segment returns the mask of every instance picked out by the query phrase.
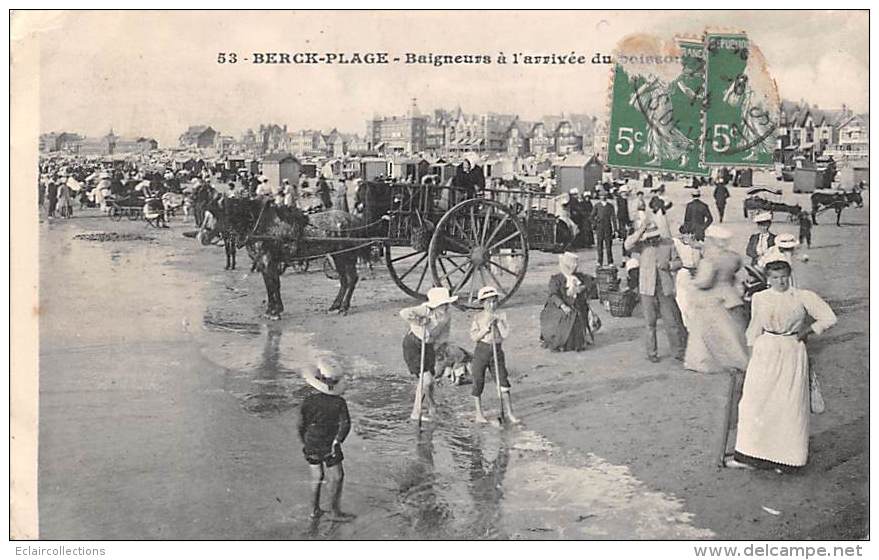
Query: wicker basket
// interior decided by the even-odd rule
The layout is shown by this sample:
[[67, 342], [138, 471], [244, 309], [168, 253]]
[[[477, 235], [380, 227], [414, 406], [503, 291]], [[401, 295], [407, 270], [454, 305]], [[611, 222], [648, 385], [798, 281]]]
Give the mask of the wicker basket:
[[620, 280], [615, 278], [604, 284], [598, 284], [598, 299], [603, 303], [608, 300], [608, 294], [619, 292]]
[[637, 303], [638, 299], [633, 291], [610, 291], [605, 294], [606, 301], [608, 301], [610, 314], [615, 317], [630, 317]]
[[617, 279], [618, 271], [616, 267], [610, 266], [608, 267], [600, 267], [596, 268], [596, 282], [599, 294], [599, 299], [604, 302], [604, 299], [601, 293], [613, 290], [616, 284], [618, 287], [619, 282]]

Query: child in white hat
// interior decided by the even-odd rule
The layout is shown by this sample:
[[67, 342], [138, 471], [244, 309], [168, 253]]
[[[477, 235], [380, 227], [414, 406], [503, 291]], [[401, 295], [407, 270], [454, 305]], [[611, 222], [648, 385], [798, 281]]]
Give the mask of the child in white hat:
[[306, 396], [301, 405], [298, 432], [303, 445], [303, 453], [311, 468], [313, 488], [312, 518], [320, 517], [324, 512], [320, 507], [321, 488], [326, 475], [331, 498], [331, 508], [329, 515], [331, 519], [340, 521], [354, 518], [352, 514], [342, 512], [340, 506], [344, 476], [344, 471], [342, 466], [343, 456], [341, 446], [350, 431], [350, 419], [346, 400], [341, 396], [344, 391], [344, 375], [340, 368], [331, 362], [322, 360], [316, 364], [303, 368], [302, 373], [304, 380], [316, 390]]
[[505, 417], [513, 424], [520, 422], [513, 414], [510, 392], [510, 386], [502, 344], [503, 340], [509, 336], [509, 324], [505, 313], [496, 311], [500, 293], [493, 287], [487, 286], [480, 289], [478, 293], [478, 301], [483, 302], [483, 310], [474, 317], [470, 330], [470, 337], [476, 344], [471, 365], [473, 384], [472, 394], [475, 406], [475, 421], [481, 423], [487, 422], [482, 410], [481, 397], [484, 387], [486, 369], [491, 365], [494, 369], [494, 355], [497, 354], [497, 376], [501, 393], [501, 404]]
[[[435, 376], [435, 347], [448, 341], [451, 321], [450, 304], [458, 300], [457, 296], [451, 296], [447, 288], [435, 287], [428, 290], [427, 301], [417, 306], [406, 308], [400, 311], [400, 316], [409, 323], [409, 329], [402, 342], [404, 360], [411, 374], [419, 380], [414, 404], [411, 416], [413, 420], [421, 419], [430, 421], [435, 409], [435, 403], [433, 395], [433, 380]], [[429, 416], [421, 416], [425, 391], [427, 397]], [[422, 372], [421, 355], [422, 343], [424, 347], [424, 363]]]

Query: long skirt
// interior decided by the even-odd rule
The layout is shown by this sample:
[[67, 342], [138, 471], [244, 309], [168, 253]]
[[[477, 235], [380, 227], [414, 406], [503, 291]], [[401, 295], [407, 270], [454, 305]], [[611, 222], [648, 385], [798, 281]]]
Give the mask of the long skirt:
[[739, 404], [737, 435], [735, 450], [738, 454], [779, 464], [796, 467], [805, 465], [807, 461], [809, 428], [809, 389], [808, 358], [805, 344], [795, 337], [763, 333], [755, 342], [751, 359], [746, 372], [742, 398]]
[[719, 372], [729, 369], [744, 370], [748, 365], [749, 359], [745, 335], [745, 326], [742, 320], [734, 310], [727, 309], [720, 298], [716, 297], [710, 292], [705, 292], [697, 289], [688, 301], [689, 320], [686, 324], [688, 331], [687, 346], [685, 354], [684, 367], [690, 370], [705, 373]]
[[688, 330], [690, 321], [689, 315], [691, 312], [689, 303], [691, 292], [700, 289], [693, 285], [693, 277], [688, 270], [682, 268], [677, 273], [675, 277], [675, 299], [681, 313], [683, 324]]
[[554, 351], [583, 351], [591, 342], [591, 337], [588, 328], [588, 311], [584, 309], [580, 310], [573, 308], [569, 314], [565, 314], [554, 303], [548, 302], [541, 313], [540, 319], [541, 341], [543, 346]]

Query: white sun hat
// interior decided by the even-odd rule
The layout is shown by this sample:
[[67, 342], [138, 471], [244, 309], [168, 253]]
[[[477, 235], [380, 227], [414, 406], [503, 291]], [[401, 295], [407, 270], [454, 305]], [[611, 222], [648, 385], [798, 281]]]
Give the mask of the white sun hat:
[[429, 289], [427, 294], [428, 300], [425, 304], [431, 308], [436, 308], [442, 305], [449, 304], [457, 301], [458, 297], [456, 296], [451, 296], [448, 289], [444, 287], [436, 287]]

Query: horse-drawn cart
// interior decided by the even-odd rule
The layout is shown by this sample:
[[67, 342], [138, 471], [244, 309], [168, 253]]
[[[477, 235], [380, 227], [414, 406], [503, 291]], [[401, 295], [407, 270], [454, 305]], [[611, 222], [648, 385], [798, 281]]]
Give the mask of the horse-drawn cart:
[[442, 286], [458, 297], [456, 304], [462, 307], [476, 307], [479, 287], [494, 286], [504, 302], [514, 294], [524, 279], [530, 250], [561, 252], [572, 240], [570, 228], [556, 216], [556, 197], [549, 194], [519, 190], [484, 190], [480, 193], [449, 186], [384, 182], [365, 182], [358, 189], [355, 202], [357, 215], [332, 210], [306, 216], [299, 211], [262, 200], [217, 198], [207, 203], [205, 220], [197, 236], [203, 244], [210, 244], [218, 234], [224, 239], [227, 253], [227, 268], [234, 268], [234, 251], [245, 245], [264, 277], [268, 294], [267, 314], [277, 317], [283, 309], [280, 296], [280, 274], [287, 267], [307, 260], [331, 258], [340, 282], [340, 291], [329, 310], [347, 311], [357, 281], [357, 259], [377, 252], [384, 259], [391, 278], [400, 289], [414, 298], [424, 299], [431, 286]]
[[756, 187], [749, 189], [746, 193], [746, 197], [743, 202], [743, 214], [745, 218], [751, 218], [757, 213], [769, 211], [775, 214], [786, 213], [790, 222], [796, 221], [802, 209], [799, 205], [792, 205], [784, 203], [781, 199], [782, 193], [781, 189], [773, 189], [765, 187]]
[[357, 195], [367, 224], [375, 224], [370, 232], [384, 247], [385, 259], [391, 278], [406, 294], [423, 300], [429, 287], [446, 286], [452, 294], [459, 296], [458, 304], [463, 307], [476, 307], [476, 295], [480, 287], [492, 285], [501, 293], [502, 302], [508, 300], [519, 287], [526, 273], [529, 249], [560, 252], [570, 243], [572, 237], [567, 225], [556, 216], [551, 194], [521, 190], [487, 189], [473, 198], [463, 189], [449, 186], [381, 183], [366, 183]]

